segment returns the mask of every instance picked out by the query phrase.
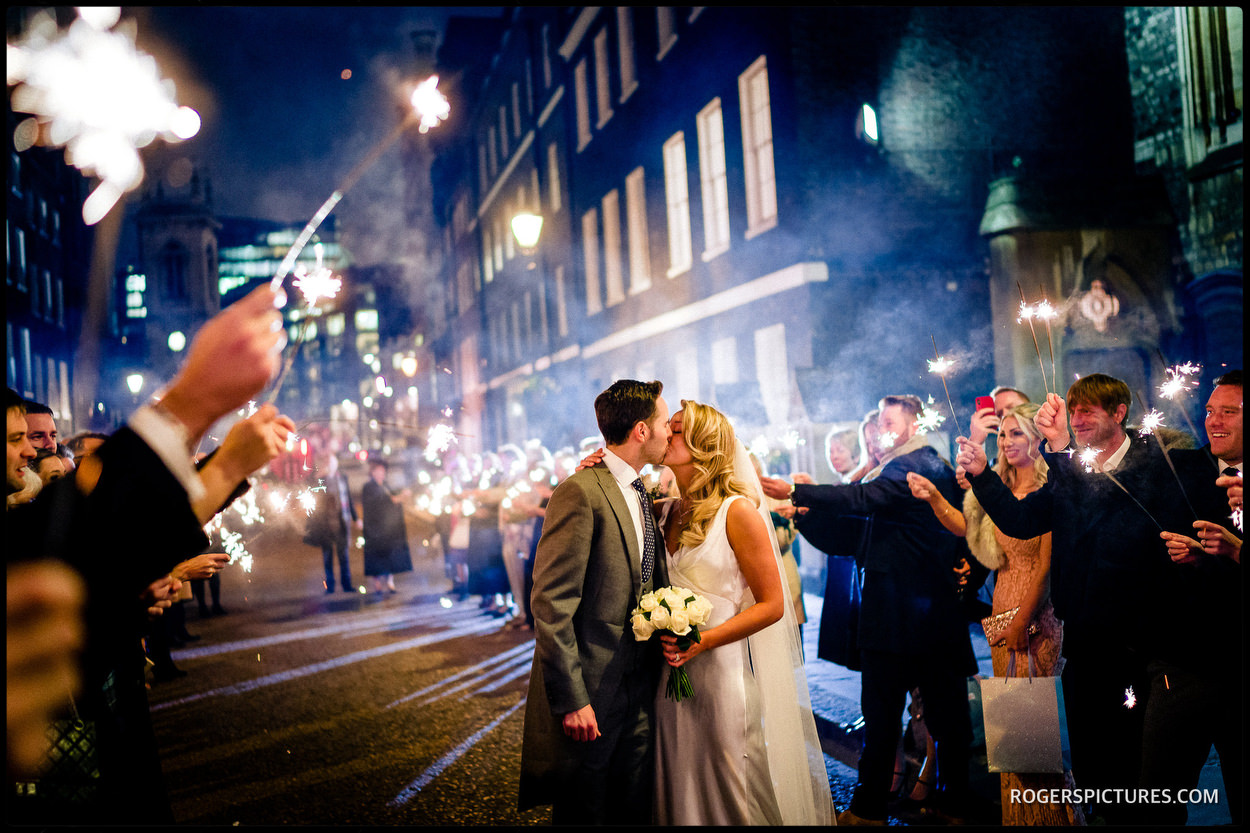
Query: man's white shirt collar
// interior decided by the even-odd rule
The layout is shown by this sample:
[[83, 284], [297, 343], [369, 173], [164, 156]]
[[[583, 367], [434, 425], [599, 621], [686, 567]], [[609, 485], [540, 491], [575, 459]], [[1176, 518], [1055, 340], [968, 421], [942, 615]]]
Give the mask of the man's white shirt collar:
[[632, 466], [610, 450], [605, 448], [604, 462], [615, 479], [624, 486], [632, 487], [632, 482], [639, 478], [639, 474]]
[[1131, 445], [1131, 438], [1126, 434], [1123, 441], [1116, 451], [1098, 468], [1102, 472], [1111, 472], [1117, 469], [1122, 461]]

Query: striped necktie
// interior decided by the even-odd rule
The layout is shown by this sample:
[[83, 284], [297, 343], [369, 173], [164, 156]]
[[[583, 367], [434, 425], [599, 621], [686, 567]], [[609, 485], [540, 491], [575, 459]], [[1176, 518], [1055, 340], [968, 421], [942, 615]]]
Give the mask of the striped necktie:
[[651, 502], [640, 478], [634, 480], [631, 485], [638, 492], [641, 503], [644, 531], [644, 542], [641, 568], [643, 585], [650, 581], [655, 561], [657, 532]]

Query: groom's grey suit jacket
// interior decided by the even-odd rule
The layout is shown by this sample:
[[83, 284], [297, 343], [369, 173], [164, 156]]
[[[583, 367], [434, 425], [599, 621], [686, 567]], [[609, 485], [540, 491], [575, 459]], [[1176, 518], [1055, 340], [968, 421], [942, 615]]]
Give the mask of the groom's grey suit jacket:
[[[522, 809], [558, 801], [570, 775], [591, 756], [600, 757], [619, 739], [622, 728], [611, 721], [621, 714], [624, 683], [642, 681], [654, 692], [662, 664], [657, 641], [636, 643], [628, 619], [642, 592], [667, 585], [667, 567], [661, 538], [651, 581], [642, 587], [639, 547], [628, 505], [609, 469], [602, 463], [573, 474], [555, 489], [549, 501], [535, 559], [531, 604], [536, 644], [525, 715], [519, 804]], [[603, 737], [591, 743], [572, 741], [563, 732], [562, 715], [592, 705]]]

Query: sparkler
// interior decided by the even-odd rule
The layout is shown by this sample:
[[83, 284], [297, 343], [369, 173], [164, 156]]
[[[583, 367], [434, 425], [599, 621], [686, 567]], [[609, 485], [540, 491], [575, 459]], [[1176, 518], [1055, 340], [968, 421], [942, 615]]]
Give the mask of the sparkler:
[[[1183, 496], [1195, 519], [1200, 519], [1189, 498], [1183, 483], [1171, 458], [1168, 450], [1159, 434], [1155, 433], [1155, 429], [1163, 426], [1163, 416], [1161, 412], [1151, 409], [1143, 416], [1140, 433], [1154, 436], [1164, 457], [1176, 480]], [[1146, 407], [1142, 396], [1135, 391], [1136, 396], [1144, 412]]]
[[1034, 316], [1046, 322], [1048, 345], [1052, 367], [1051, 379], [1057, 390], [1057, 379], [1051, 327], [1051, 321], [1058, 316], [1058, 310], [1051, 305], [1045, 295], [1045, 289], [1041, 286], [1042, 300], [1034, 307]]
[[65, 31], [60, 29], [53, 14], [44, 10], [33, 15], [27, 33], [17, 42], [6, 46], [7, 85], [12, 88], [11, 103], [13, 111], [33, 114], [15, 130], [14, 142], [19, 152], [36, 144], [65, 148], [67, 161], [85, 174], [99, 179], [99, 183], [82, 205], [82, 215], [87, 226], [100, 222], [124, 195], [142, 183], [144, 171], [138, 151], [159, 137], [172, 144], [192, 137], [199, 132], [200, 117], [193, 109], [176, 104], [173, 82], [162, 78], [154, 58], [136, 49], [133, 23], [114, 28], [120, 19], [120, 7], [78, 9], [79, 15]]
[[[1077, 458], [1088, 474], [1100, 470], [1097, 460], [1103, 449], [1087, 447], [1080, 451]], [[1123, 485], [1111, 472], [1103, 470], [1099, 473], [1104, 474], [1132, 500], [1156, 525], [1163, 532], [1163, 527], [1145, 507]], [[1069, 457], [1073, 453], [1069, 451]]]
[[951, 408], [952, 418], [956, 428], [957, 434], [962, 435], [950, 395], [946, 380], [946, 374], [954, 365], [953, 361], [946, 359], [938, 354], [935, 337], [931, 333], [931, 338], [934, 347], [936, 360], [929, 362], [929, 372], [938, 374], [941, 379], [948, 401], [948, 406]]
[[[270, 284], [272, 291], [279, 295], [286, 276], [291, 273], [299, 256], [318, 228], [350, 189], [360, 178], [403, 133], [415, 122], [420, 133], [425, 133], [443, 121], [450, 112], [450, 106], [446, 98], [437, 90], [438, 76], [434, 74], [416, 87], [410, 98], [411, 110], [403, 120], [350, 171], [342, 182], [316, 212], [298, 236], [282, 261]], [[274, 402], [286, 371], [282, 372], [267, 401]]]
[[[920, 433], [926, 433], [937, 430], [941, 423], [945, 421], [945, 417], [938, 411], [926, 405], [922, 410], [920, 415], [917, 420]], [[933, 397], [929, 396], [928, 405], [933, 404]]]
[[1019, 282], [1017, 280], [1017, 284], [1021, 297], [1021, 304], [1018, 322], [1026, 320], [1029, 322], [1030, 329], [1039, 363], [1039, 368], [1041, 372], [1043, 384], [1048, 395], [1050, 392], [1050, 388], [1047, 382], [1039, 346], [1033, 321], [1037, 314], [1035, 309], [1029, 306]]
[[[1189, 414], [1183, 395], [1197, 388], [1199, 383], [1196, 377], [1202, 370], [1201, 365], [1188, 362], [1169, 367], [1161, 351], [1156, 351], [1164, 366], [1168, 379], [1158, 387], [1160, 396], [1174, 403], [1179, 395], [1183, 399], [1178, 405], [1180, 412], [1194, 437], [1200, 436]], [[1208, 447], [1204, 446], [1207, 456], [1218, 468], [1218, 464]]]

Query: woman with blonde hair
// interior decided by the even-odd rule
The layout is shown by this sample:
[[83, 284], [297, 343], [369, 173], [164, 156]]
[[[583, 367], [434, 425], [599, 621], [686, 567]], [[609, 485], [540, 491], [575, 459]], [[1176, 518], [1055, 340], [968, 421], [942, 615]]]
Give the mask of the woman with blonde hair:
[[[994, 676], [1006, 676], [1011, 653], [1017, 653], [1014, 676], [1028, 676], [1031, 659], [1035, 676], [1059, 676], [1062, 670], [1062, 624], [1055, 616], [1049, 596], [1050, 581], [1051, 533], [1024, 541], [1006, 536], [994, 525], [970, 489], [964, 492], [962, 512], [951, 506], [925, 478], [911, 472], [907, 477], [914, 496], [929, 503], [941, 524], [954, 534], [965, 537], [972, 555], [986, 567], [997, 571], [992, 601], [993, 616], [1007, 615], [1010, 621], [990, 645]], [[1038, 448], [1043, 438], [1032, 421], [1040, 406], [1029, 402], [1006, 410], [1000, 422], [997, 460], [993, 469], [1018, 499], [1040, 488], [1046, 482], [1048, 467]], [[1071, 774], [1000, 774], [1003, 825], [1062, 825], [1085, 824], [1080, 811], [1072, 805], [1057, 803], [1025, 803], [1009, 800], [1013, 789], [1057, 790], [1072, 786]]]
[[681, 703], [665, 698], [666, 679], [660, 680], [656, 707], [657, 813], [660, 824], [829, 824], [832, 806], [829, 785], [812, 713], [793, 609], [775, 538], [771, 531], [766, 500], [747, 451], [725, 416], [710, 406], [685, 400], [669, 424], [672, 433], [664, 462], [674, 473], [682, 497], [665, 505], [660, 520], [665, 539], [671, 583], [706, 597], [713, 609], [699, 641], [682, 650], [671, 635], [663, 635], [665, 659], [671, 667], [685, 667], [695, 694]]

